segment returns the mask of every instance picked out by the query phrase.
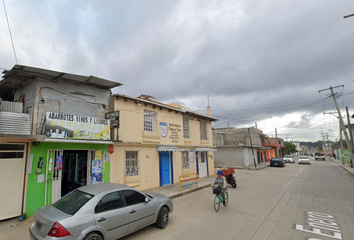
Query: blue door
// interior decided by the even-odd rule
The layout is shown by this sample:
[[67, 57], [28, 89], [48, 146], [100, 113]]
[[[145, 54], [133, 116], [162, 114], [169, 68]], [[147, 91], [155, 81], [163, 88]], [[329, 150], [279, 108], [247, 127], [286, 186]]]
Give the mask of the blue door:
[[170, 184], [170, 165], [169, 152], [161, 152], [161, 157], [160, 174], [160, 184], [161, 186], [165, 185]]

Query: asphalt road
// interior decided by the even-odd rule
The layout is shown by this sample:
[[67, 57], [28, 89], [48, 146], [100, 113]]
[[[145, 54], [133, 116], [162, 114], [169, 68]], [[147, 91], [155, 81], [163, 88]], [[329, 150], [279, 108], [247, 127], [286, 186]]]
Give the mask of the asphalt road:
[[262, 239], [280, 240], [287, 239], [354, 239], [354, 181], [354, 177], [331, 161], [316, 161], [312, 158], [312, 165], [287, 164], [285, 168], [267, 168], [259, 171], [237, 170], [236, 174], [238, 187], [229, 189], [229, 205], [225, 207], [221, 206], [220, 212], [216, 213], [213, 207], [213, 200], [214, 196], [209, 188], [174, 199], [174, 211], [170, 216], [169, 226], [163, 230], [150, 226], [124, 238], [124, 240], [137, 239], [226, 239], [251, 240]]

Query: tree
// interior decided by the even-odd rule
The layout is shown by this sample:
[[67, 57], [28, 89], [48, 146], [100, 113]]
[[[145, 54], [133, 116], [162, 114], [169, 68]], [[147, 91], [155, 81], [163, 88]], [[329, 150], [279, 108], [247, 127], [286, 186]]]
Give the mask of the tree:
[[281, 149], [286, 155], [289, 154], [297, 152], [296, 147], [296, 145], [292, 143], [286, 142], [284, 143], [284, 147], [281, 148]]
[[316, 142], [316, 147], [320, 150], [318, 151], [323, 151], [323, 141], [319, 140]]

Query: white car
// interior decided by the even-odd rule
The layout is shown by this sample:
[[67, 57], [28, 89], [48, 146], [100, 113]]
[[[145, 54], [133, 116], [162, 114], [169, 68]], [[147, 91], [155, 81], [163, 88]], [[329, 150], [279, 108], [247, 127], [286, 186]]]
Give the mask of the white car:
[[283, 161], [293, 163], [295, 163], [295, 161], [292, 155], [286, 155], [283, 157]]
[[301, 164], [311, 164], [310, 160], [308, 156], [300, 156], [299, 159], [298, 163]]

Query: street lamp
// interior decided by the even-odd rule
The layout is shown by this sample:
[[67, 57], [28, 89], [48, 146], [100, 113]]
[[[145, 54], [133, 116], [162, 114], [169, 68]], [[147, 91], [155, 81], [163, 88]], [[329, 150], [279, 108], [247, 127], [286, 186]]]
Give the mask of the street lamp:
[[342, 18], [354, 17], [352, 16], [354, 16], [354, 12], [353, 14], [347, 15]]

